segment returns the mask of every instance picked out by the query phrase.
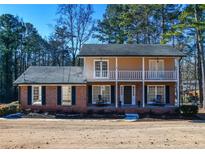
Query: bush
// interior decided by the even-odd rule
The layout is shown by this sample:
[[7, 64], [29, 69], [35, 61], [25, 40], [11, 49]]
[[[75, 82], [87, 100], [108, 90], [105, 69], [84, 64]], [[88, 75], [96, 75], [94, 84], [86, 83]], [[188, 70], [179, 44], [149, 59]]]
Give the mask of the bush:
[[198, 106], [194, 105], [183, 105], [179, 108], [180, 114], [181, 114], [185, 116], [192, 116], [198, 113]]
[[13, 114], [14, 113], [19, 112], [19, 105], [15, 103], [10, 103], [12, 104], [7, 104], [0, 106], [0, 116], [4, 116], [9, 114]]
[[116, 111], [113, 109], [105, 109], [104, 112], [106, 115], [116, 114]]
[[88, 109], [87, 112], [88, 115], [92, 115], [94, 113], [93, 109]]
[[94, 114], [105, 114], [105, 113], [104, 109], [98, 109], [94, 111]]

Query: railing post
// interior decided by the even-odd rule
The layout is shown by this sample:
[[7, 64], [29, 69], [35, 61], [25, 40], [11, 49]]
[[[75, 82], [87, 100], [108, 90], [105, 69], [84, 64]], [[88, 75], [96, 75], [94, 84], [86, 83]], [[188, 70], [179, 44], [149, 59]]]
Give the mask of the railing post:
[[144, 64], [144, 57], [142, 57], [142, 95], [143, 99], [142, 97], [143, 102], [142, 100], [143, 106], [144, 108], [145, 106], [145, 89], [144, 85], [145, 87], [144, 81], [145, 77]]
[[117, 109], [118, 107], [118, 59], [116, 56], [115, 60], [116, 64], [115, 65], [115, 82], [116, 86], [115, 91], [115, 105]]
[[176, 72], [176, 79], [177, 77], [176, 86], [176, 93], [177, 99], [175, 105], [175, 106], [179, 107], [179, 103], [180, 99], [179, 96], [180, 98], [179, 94], [180, 96], [179, 85], [179, 62], [178, 58], [175, 58]]

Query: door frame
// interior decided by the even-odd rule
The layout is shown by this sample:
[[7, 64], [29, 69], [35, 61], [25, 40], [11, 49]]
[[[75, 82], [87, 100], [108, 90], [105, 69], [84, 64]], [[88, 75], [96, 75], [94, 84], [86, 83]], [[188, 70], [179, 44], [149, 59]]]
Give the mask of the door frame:
[[124, 86], [130, 86], [131, 88], [131, 92], [132, 98], [131, 99], [132, 101], [130, 105], [136, 105], [136, 85], [120, 85], [120, 98], [121, 106], [122, 106], [126, 105], [124, 103]]

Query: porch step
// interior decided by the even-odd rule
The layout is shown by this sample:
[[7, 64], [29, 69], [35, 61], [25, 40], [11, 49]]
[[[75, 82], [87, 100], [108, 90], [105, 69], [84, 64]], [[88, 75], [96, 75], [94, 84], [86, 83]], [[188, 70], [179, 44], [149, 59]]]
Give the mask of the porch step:
[[134, 114], [133, 112], [133, 114], [129, 113], [130, 114], [125, 114], [125, 121], [137, 121], [139, 119], [139, 115], [138, 114]]

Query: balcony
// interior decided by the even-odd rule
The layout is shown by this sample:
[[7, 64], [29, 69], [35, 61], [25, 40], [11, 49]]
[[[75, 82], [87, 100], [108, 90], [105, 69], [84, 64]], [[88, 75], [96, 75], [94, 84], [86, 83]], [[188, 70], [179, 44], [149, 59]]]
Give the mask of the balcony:
[[[144, 80], [150, 81], [157, 80], [165, 80], [163, 81], [170, 80], [177, 80], [177, 71], [173, 70], [174, 71], [144, 71]], [[131, 81], [135, 81], [139, 80], [139, 81], [143, 79], [143, 71], [133, 71], [123, 70], [119, 70], [117, 73], [119, 82], [120, 81], [127, 80]], [[116, 78], [116, 72], [114, 71], [98, 71], [100, 72], [95, 72], [95, 76], [96, 75], [94, 78], [96, 80], [115, 80]]]

